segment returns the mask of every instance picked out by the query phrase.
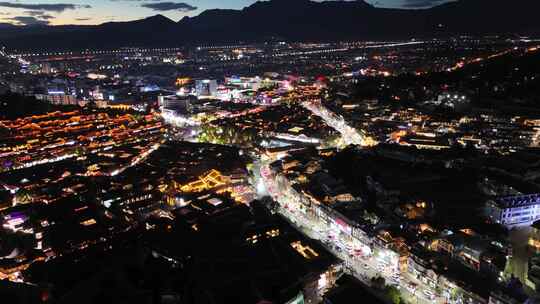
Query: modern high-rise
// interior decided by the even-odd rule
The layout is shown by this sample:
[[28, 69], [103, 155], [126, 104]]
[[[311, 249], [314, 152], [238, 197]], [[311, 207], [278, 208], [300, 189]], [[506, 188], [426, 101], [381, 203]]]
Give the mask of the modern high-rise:
[[190, 98], [189, 96], [188, 96], [169, 95], [171, 96], [158, 96], [158, 104], [161, 109], [173, 110], [177, 112], [185, 113], [189, 111], [191, 105]]

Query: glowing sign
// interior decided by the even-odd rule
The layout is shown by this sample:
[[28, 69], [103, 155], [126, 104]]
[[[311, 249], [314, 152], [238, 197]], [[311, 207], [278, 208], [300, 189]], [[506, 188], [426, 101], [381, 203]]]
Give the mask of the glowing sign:
[[191, 82], [191, 78], [187, 77], [179, 77], [178, 79], [177, 77], [175, 84], [176, 82], [176, 86], [183, 86], [189, 84]]

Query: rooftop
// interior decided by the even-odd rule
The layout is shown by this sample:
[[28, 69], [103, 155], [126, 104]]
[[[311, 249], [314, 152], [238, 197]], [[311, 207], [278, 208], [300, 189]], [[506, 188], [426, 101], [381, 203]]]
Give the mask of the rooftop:
[[523, 195], [515, 196], [503, 197], [496, 199], [497, 204], [502, 208], [506, 209], [507, 208], [512, 208], [532, 206], [540, 204], [540, 194], [530, 194], [528, 195]]

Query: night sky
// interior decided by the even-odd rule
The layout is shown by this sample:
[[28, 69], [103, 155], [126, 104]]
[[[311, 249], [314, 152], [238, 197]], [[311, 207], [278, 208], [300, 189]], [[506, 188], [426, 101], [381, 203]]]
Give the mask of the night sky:
[[[207, 9], [218, 8], [229, 8], [238, 9], [256, 2], [256, 0], [70, 0], [21, 0], [17, 1], [0, 1], [0, 23], [10, 23], [20, 25], [45, 24], [55, 25], [68, 24], [97, 24], [110, 21], [124, 21], [138, 19], [157, 14], [162, 14], [176, 21], [185, 16], [194, 16]], [[382, 7], [407, 8], [424, 8], [443, 3], [450, 0], [365, 0], [375, 6]]]

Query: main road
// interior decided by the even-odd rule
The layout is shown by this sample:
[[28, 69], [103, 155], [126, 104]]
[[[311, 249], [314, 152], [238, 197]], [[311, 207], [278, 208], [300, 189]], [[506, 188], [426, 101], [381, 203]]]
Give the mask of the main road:
[[434, 289], [414, 278], [406, 272], [402, 273], [386, 264], [386, 262], [372, 254], [361, 254], [355, 253], [353, 242], [342, 234], [331, 231], [327, 224], [318, 217], [307, 214], [294, 207], [298, 202], [298, 198], [285, 191], [279, 189], [275, 176], [271, 175], [269, 166], [271, 159], [262, 160], [258, 165], [260, 175], [257, 180], [264, 183], [266, 189], [265, 193], [269, 194], [278, 204], [278, 213], [286, 219], [300, 231], [308, 237], [319, 241], [332, 253], [344, 262], [346, 272], [356, 277], [367, 285], [371, 285], [371, 279], [378, 276], [383, 277], [388, 285], [392, 285], [399, 289], [402, 297], [409, 303], [428, 304], [439, 304], [450, 303], [447, 298], [437, 296]]
[[363, 131], [355, 129], [356, 128], [349, 126], [342, 116], [338, 115], [331, 111], [322, 104], [320, 100], [316, 99], [301, 102], [303, 107], [310, 111], [315, 115], [319, 117], [327, 124], [334, 129], [340, 133], [345, 144], [349, 145], [370, 146], [375, 144], [372, 139], [366, 136]]

